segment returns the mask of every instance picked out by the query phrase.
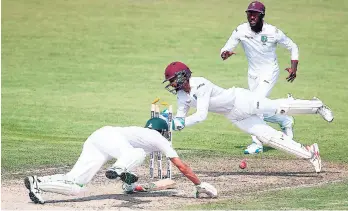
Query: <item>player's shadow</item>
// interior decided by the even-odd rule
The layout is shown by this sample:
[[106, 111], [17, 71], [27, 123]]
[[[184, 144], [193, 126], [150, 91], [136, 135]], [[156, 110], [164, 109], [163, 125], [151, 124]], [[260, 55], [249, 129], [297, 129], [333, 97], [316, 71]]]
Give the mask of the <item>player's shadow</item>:
[[[275, 150], [277, 149], [267, 146], [263, 146], [263, 152], [272, 151], [270, 150]], [[243, 150], [247, 148], [247, 146], [245, 145], [240, 145], [238, 146], [234, 146], [234, 147], [239, 149], [243, 149]]]
[[208, 171], [195, 171], [196, 173], [211, 177], [228, 176], [270, 176], [289, 177], [316, 177], [314, 178], [323, 177], [319, 174], [318, 174], [311, 172], [250, 172], [246, 171], [234, 172], [226, 172]]
[[154, 200], [142, 199], [140, 198], [145, 197], [170, 197], [174, 195], [175, 196], [177, 192], [173, 190], [167, 190], [165, 191], [161, 191], [144, 193], [122, 194], [106, 194], [96, 195], [78, 198], [59, 200], [49, 200], [45, 201], [46, 204], [67, 203], [74, 203], [90, 201], [104, 200], [109, 199], [113, 199], [122, 201], [121, 203], [117, 205], [113, 205], [113, 207], [130, 207], [143, 204], [149, 203], [153, 201]]

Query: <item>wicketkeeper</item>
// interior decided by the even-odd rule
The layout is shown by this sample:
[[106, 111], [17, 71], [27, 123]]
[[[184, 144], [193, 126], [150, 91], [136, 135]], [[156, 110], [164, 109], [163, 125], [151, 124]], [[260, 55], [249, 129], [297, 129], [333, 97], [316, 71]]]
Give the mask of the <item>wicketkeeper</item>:
[[166, 121], [160, 118], [152, 118], [146, 122], [145, 128], [136, 126], [122, 127], [105, 126], [92, 133], [84, 143], [82, 152], [80, 156], [71, 171], [65, 174], [59, 174], [39, 177], [37, 176], [27, 176], [24, 181], [26, 187], [29, 191], [29, 197], [35, 203], [43, 204], [44, 200], [40, 193], [45, 192], [50, 192], [67, 195], [76, 195], [80, 193], [105, 163], [114, 158], [118, 159], [106, 172], [106, 177], [110, 179], [120, 178], [125, 183], [127, 188], [126, 192], [132, 191], [128, 188], [135, 188], [134, 184], [139, 178], [131, 171], [143, 163], [147, 154], [156, 151], [160, 151], [168, 157], [171, 161], [187, 178], [193, 182], [196, 188], [195, 197], [199, 197], [200, 193], [204, 193], [211, 197], [217, 197], [217, 190], [210, 184], [201, 181], [188, 165], [183, 162], [179, 157], [177, 153], [170, 145], [167, 139], [162, 135], [169, 129]]
[[[202, 77], [191, 77], [191, 71], [184, 63], [178, 62], [172, 62], [166, 68], [164, 73], [165, 77], [165, 81], [170, 83], [165, 87], [172, 93], [177, 95], [178, 108], [173, 124], [175, 130], [181, 130], [186, 126], [190, 126], [205, 120], [209, 112], [212, 112], [224, 115], [230, 121], [243, 131], [255, 136], [265, 144], [302, 158], [308, 159], [314, 166], [316, 172], [321, 172], [321, 161], [319, 153], [319, 148], [316, 143], [306, 147], [295, 141], [290, 137], [266, 124], [265, 121], [258, 115], [267, 114], [286, 114], [290, 115], [297, 114], [320, 114], [327, 122], [332, 122], [334, 118], [332, 112], [321, 100], [314, 98], [311, 100], [303, 100], [291, 98], [272, 100], [258, 95], [246, 89], [234, 87], [227, 89], [222, 88], [214, 84], [210, 81]], [[187, 116], [188, 112], [191, 107], [198, 109], [194, 114]]]

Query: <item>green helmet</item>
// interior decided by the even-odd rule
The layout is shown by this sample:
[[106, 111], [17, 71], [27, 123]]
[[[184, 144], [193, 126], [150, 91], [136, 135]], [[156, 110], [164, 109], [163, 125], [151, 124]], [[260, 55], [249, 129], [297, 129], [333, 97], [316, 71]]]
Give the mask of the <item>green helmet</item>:
[[166, 121], [160, 118], [156, 117], [154, 118], [152, 118], [148, 120], [145, 126], [145, 128], [153, 129], [158, 131], [163, 132], [168, 131], [168, 125]]

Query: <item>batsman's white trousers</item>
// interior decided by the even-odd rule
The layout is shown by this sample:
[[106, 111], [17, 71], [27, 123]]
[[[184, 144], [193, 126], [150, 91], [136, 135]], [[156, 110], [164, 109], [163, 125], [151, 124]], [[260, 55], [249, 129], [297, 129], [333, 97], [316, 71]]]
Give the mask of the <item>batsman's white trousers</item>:
[[113, 127], [109, 126], [105, 126], [97, 130], [88, 137], [83, 146], [82, 152], [80, 156], [71, 171], [66, 174], [61, 174], [39, 177], [40, 182], [39, 187], [42, 191], [58, 193], [68, 195], [76, 195], [84, 189], [82, 187], [90, 181], [105, 163], [115, 157], [117, 160], [114, 166], [130, 171], [142, 164], [145, 158], [146, 154], [144, 150], [140, 148], [135, 148], [131, 146], [124, 136]]
[[144, 161], [146, 154], [144, 150], [140, 148], [135, 148], [128, 142], [124, 136], [113, 127], [109, 126], [106, 126], [99, 129], [89, 136], [84, 144], [82, 152], [76, 163], [70, 172], [66, 174], [68, 178], [73, 178], [77, 183], [81, 184], [85, 184], [89, 182], [92, 178], [100, 169], [107, 161], [113, 158], [118, 158], [114, 166], [127, 169], [129, 171], [140, 165]]
[[[275, 70], [273, 74], [269, 75], [265, 74], [266, 75], [254, 75], [248, 74], [248, 82], [249, 90], [255, 93], [259, 96], [263, 97], [267, 97], [269, 96], [279, 77], [279, 70]], [[281, 128], [284, 128], [291, 127], [293, 123], [293, 118], [290, 117], [286, 115], [274, 115], [264, 114], [263, 117], [266, 122], [276, 123], [279, 124]], [[261, 142], [254, 136], [252, 136], [253, 143], [254, 142], [258, 144], [261, 145]]]

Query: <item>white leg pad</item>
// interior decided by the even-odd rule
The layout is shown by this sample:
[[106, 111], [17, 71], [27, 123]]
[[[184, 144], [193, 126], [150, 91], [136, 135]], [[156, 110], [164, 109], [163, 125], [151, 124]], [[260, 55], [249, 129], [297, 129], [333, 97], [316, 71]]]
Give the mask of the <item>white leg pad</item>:
[[305, 158], [308, 159], [312, 157], [312, 153], [310, 152], [306, 149], [301, 144], [296, 142], [289, 137], [279, 131], [275, 132], [277, 133], [271, 134], [271, 136], [261, 136], [263, 137], [258, 136], [258, 139], [265, 144], [278, 149], [289, 153], [301, 158]]
[[285, 114], [289, 115], [304, 114], [316, 114], [319, 108], [323, 106], [323, 102], [317, 99], [310, 100], [288, 99], [278, 99], [280, 100], [275, 100], [280, 103], [278, 110], [277, 108], [277, 114]]
[[66, 175], [60, 174], [56, 174], [58, 175], [47, 176], [37, 178], [40, 180], [39, 185], [40, 190], [44, 191], [45, 192], [49, 192], [61, 194], [66, 195], [78, 195], [78, 194], [86, 189], [83, 184], [78, 184], [73, 181], [67, 179]]

